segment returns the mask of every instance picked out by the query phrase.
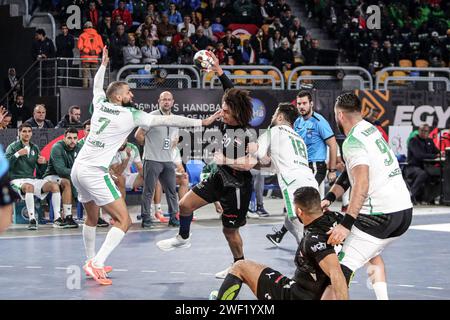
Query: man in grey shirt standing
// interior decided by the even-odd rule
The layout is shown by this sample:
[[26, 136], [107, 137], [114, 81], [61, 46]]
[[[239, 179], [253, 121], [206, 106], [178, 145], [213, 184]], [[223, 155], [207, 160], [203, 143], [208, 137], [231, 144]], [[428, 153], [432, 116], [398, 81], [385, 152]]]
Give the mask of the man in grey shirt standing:
[[[179, 222], [176, 217], [176, 213], [179, 211], [176, 190], [176, 183], [175, 166], [173, 162], [173, 151], [178, 141], [179, 132], [177, 127], [152, 127], [149, 131], [139, 128], [135, 134], [135, 138], [140, 145], [144, 145], [143, 163], [144, 183], [141, 208], [142, 224], [142, 228], [148, 228], [152, 226], [151, 208], [151, 204], [156, 183], [159, 180], [166, 195], [170, 217], [168, 221], [169, 226], [179, 226]], [[170, 115], [174, 102], [172, 93], [166, 91], [161, 93], [158, 101], [159, 105], [159, 109], [149, 113], [155, 115]], [[161, 222], [167, 222], [167, 219], [158, 214], [155, 218]]]

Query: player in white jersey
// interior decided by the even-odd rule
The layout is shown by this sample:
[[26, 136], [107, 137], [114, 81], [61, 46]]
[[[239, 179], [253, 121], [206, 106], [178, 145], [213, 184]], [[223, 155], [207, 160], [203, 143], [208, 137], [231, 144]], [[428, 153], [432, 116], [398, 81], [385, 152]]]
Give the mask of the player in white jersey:
[[[346, 170], [340, 177], [322, 202], [322, 207], [326, 208], [347, 189], [351, 186], [350, 203], [342, 223], [336, 226], [330, 233], [328, 243], [334, 245], [344, 242], [340, 255], [340, 259], [348, 281], [356, 270], [368, 263], [371, 276], [372, 284], [378, 299], [388, 299], [384, 268], [384, 264], [380, 255], [386, 246], [406, 232], [412, 221], [412, 205], [409, 192], [405, 183], [397, 160], [393, 152], [376, 127], [363, 119], [361, 113], [361, 103], [358, 97], [353, 93], [343, 93], [336, 100], [334, 110], [337, 124], [346, 137], [342, 147]], [[370, 266], [376, 265], [377, 269]]]
[[[318, 184], [311, 169], [308, 167], [308, 159], [307, 148], [302, 138], [293, 130], [293, 125], [298, 117], [298, 111], [296, 107], [288, 103], [280, 103], [272, 118], [271, 127], [263, 134], [258, 138], [258, 150], [257, 155], [259, 160], [263, 165], [271, 162], [278, 176], [278, 180], [285, 204], [287, 214], [284, 225], [296, 239], [299, 245], [303, 235], [303, 226], [297, 218], [294, 209], [293, 194], [298, 188], [305, 187], [312, 187], [318, 190]], [[278, 245], [276, 241], [268, 237], [271, 242]]]
[[[78, 192], [78, 199], [85, 207], [87, 215], [83, 230], [83, 237], [86, 251], [87, 259], [84, 269], [86, 273], [94, 278], [99, 284], [106, 285], [112, 284], [111, 280], [107, 278], [106, 274], [111, 268], [104, 268], [104, 262], [110, 254], [121, 241], [132, 223], [125, 203], [112, 180], [108, 170], [110, 164], [117, 151], [134, 128], [140, 126], [148, 129], [154, 126], [192, 127], [212, 124], [219, 116], [219, 112], [204, 120], [191, 119], [179, 116], [155, 116], [134, 108], [132, 101], [133, 96], [127, 83], [118, 81], [110, 83], [105, 93], [103, 89], [104, 78], [106, 67], [109, 61], [107, 47], [103, 49], [102, 63], [94, 78], [93, 101], [94, 110], [91, 120], [91, 130], [84, 145], [75, 161], [71, 174], [71, 179]], [[115, 222], [114, 226], [110, 229], [102, 246], [99, 251], [95, 253], [95, 235], [99, 212], [99, 206], [111, 215]]]
[[[111, 164], [110, 169], [113, 173], [116, 178], [115, 182], [116, 182], [124, 200], [126, 195], [126, 189], [134, 189], [143, 186], [143, 167], [141, 158], [137, 147], [126, 139], [114, 157]], [[137, 172], [130, 172], [133, 164], [136, 168]]]

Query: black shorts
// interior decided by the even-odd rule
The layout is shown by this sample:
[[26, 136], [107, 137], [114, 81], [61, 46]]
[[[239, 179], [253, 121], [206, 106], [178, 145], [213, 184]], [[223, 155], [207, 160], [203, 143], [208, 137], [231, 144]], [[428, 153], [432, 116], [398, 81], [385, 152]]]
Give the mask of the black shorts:
[[412, 219], [412, 207], [401, 211], [388, 214], [374, 215], [359, 214], [355, 225], [358, 229], [370, 235], [380, 239], [386, 239], [400, 236], [407, 231], [411, 223]]
[[262, 271], [257, 284], [257, 298], [260, 300], [313, 300], [314, 295], [310, 292], [300, 286], [293, 280], [285, 276], [279, 272], [268, 267]]
[[227, 228], [238, 228], [246, 224], [246, 216], [247, 214], [252, 192], [252, 181], [251, 177], [244, 180], [244, 185], [240, 188], [228, 187], [224, 187], [221, 179], [217, 172], [210, 175], [207, 179], [202, 181], [192, 188], [192, 191], [197, 195], [209, 203], [219, 201], [223, 209], [222, 218], [223, 226]]
[[11, 204], [17, 199], [19, 198], [19, 197], [16, 192], [14, 192], [10, 185], [10, 181], [9, 179], [6, 175], [1, 178], [0, 179], [0, 206], [5, 206]]

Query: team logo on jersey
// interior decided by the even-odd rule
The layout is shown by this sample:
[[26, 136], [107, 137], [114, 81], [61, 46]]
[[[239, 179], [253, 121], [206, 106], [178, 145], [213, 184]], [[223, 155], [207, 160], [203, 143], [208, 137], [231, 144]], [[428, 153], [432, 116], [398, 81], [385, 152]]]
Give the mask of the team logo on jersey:
[[311, 250], [314, 252], [320, 251], [325, 249], [326, 247], [326, 243], [320, 242], [311, 247]]
[[251, 99], [253, 112], [252, 120], [248, 123], [252, 126], [258, 126], [262, 124], [265, 119], [266, 115], [266, 108], [261, 100], [254, 98]]
[[271, 300], [272, 298], [270, 294], [268, 293], [266, 293], [264, 297], [265, 297], [266, 300]]
[[32, 155], [30, 156], [35, 156], [35, 154], [36, 154], [34, 150], [32, 150], [30, 154]]

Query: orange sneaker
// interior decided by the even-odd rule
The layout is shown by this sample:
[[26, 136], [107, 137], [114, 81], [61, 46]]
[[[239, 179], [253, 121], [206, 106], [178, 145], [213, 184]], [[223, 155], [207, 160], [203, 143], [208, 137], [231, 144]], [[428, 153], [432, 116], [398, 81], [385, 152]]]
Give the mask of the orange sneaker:
[[[104, 270], [107, 274], [112, 272], [113, 270], [112, 266], [104, 266], [103, 268]], [[86, 276], [90, 278], [92, 278], [92, 276], [88, 273], [86, 273]]]
[[103, 267], [101, 268], [95, 267], [92, 262], [92, 260], [89, 260], [83, 267], [84, 271], [91, 276], [95, 281], [101, 285], [112, 285], [112, 280], [108, 279], [107, 280], [107, 275]]
[[161, 212], [163, 211], [156, 211], [155, 214], [155, 218], [161, 222], [162, 223], [166, 223], [170, 220], [168, 218], [164, 217], [163, 213]]

